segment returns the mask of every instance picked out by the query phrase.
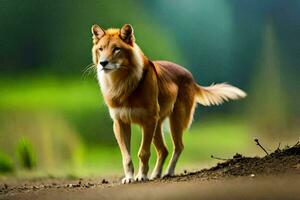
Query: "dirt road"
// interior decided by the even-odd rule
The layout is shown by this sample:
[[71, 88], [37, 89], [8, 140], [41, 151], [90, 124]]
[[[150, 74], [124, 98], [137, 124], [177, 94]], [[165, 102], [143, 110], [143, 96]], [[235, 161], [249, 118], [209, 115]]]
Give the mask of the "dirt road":
[[203, 199], [207, 200], [214, 199], [241, 199], [245, 200], [250, 199], [300, 199], [300, 145], [298, 144], [282, 150], [278, 149], [274, 152], [262, 158], [257, 157], [251, 158], [236, 154], [233, 158], [217, 164], [216, 166], [209, 169], [205, 169], [195, 172], [186, 172], [175, 177], [142, 183], [135, 183], [127, 185], [121, 185], [119, 180], [115, 179], [102, 179], [98, 178], [90, 179], [71, 180], [65, 179], [47, 179], [29, 180], [10, 180], [4, 183], [0, 183], [0, 199], [16, 199], [29, 200], [40, 199], [44, 200], [79, 199], [173, 199]]
[[125, 185], [115, 184], [109, 184], [87, 188], [74, 188], [70, 189], [62, 188], [57, 188], [43, 189], [35, 191], [9, 193], [0, 197], [0, 199], [13, 199], [32, 200], [37, 199], [50, 200], [73, 199], [71, 200], [82, 199], [154, 199], [204, 199], [208, 200], [213, 199], [244, 199], [242, 200], [251, 199], [300, 199], [300, 175], [295, 175], [291, 176], [277, 176], [243, 177], [229, 178], [218, 180], [199, 180], [176, 182], [150, 182], [146, 183]]

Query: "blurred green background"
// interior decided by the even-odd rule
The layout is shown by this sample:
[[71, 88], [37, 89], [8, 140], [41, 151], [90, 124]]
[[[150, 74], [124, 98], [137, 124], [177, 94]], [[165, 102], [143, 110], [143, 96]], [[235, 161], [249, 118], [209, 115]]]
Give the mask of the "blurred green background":
[[[245, 100], [227, 103], [221, 106], [211, 107], [198, 107], [192, 127], [184, 135], [185, 150], [178, 165], [177, 172], [187, 169], [191, 170], [212, 165], [218, 161], [210, 159], [210, 155], [227, 158], [238, 152], [248, 155], [263, 155], [253, 142], [253, 137], [258, 137], [271, 150], [277, 147], [278, 142], [285, 144], [298, 139], [300, 134], [299, 80], [300, 64], [300, 0], [283, 1], [279, 0], [187, 0], [183, 1], [151, 0], [112, 0], [108, 1], [100, 0], [82, 1], [76, 0], [52, 1], [30, 0], [26, 1], [16, 0], [12, 1], [2, 0], [0, 6], [0, 177], [14, 176], [18, 177], [47, 176], [72, 177], [122, 175], [122, 170], [120, 153], [112, 131], [112, 123], [98, 87], [94, 71], [87, 68], [91, 63], [91, 50], [92, 44], [90, 28], [95, 22], [104, 28], [119, 27], [126, 23], [132, 24], [135, 30], [136, 41], [148, 57], [153, 60], [161, 59], [175, 62], [184, 66], [191, 71], [199, 84], [208, 85], [214, 82], [228, 82], [245, 90], [249, 94]], [[133, 125], [132, 152], [135, 166], [137, 170], [137, 151], [141, 139], [140, 128]], [[170, 151], [172, 146], [167, 124], [165, 124], [165, 135]], [[156, 155], [153, 148], [150, 167], [153, 167]]]

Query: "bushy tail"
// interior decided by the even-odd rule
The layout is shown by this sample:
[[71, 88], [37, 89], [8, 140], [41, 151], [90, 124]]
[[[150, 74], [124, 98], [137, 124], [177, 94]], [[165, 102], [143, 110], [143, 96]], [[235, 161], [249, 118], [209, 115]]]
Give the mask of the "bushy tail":
[[218, 105], [222, 104], [225, 101], [232, 100], [230, 99], [235, 100], [246, 97], [246, 93], [240, 89], [229, 84], [225, 83], [222, 83], [218, 84], [214, 84], [210, 86], [206, 87], [200, 86], [196, 84], [196, 88], [197, 92], [196, 97], [196, 101], [201, 104], [205, 106]]

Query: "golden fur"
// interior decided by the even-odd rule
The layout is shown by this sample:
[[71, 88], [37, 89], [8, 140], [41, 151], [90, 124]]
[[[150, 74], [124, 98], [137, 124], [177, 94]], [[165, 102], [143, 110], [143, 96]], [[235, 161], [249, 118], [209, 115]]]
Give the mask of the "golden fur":
[[213, 105], [218, 105], [230, 99], [238, 99], [246, 96], [245, 92], [235, 87], [225, 83], [217, 84], [207, 87], [199, 86], [194, 80], [191, 73], [177, 64], [166, 61], [151, 61], [146, 57], [135, 42], [132, 26], [127, 24], [120, 29], [109, 29], [105, 30], [96, 25], [92, 26], [93, 40], [93, 47], [92, 49], [93, 61], [97, 68], [97, 74], [99, 83], [105, 102], [109, 109], [111, 117], [114, 122], [114, 132], [122, 154], [125, 177], [121, 182], [128, 183], [133, 181], [134, 170], [130, 153], [130, 123], [137, 123], [142, 127], [143, 137], [138, 155], [140, 160], [138, 173], [135, 180], [139, 181], [146, 180], [149, 168], [148, 163], [150, 155], [150, 146], [152, 141], [155, 145], [157, 153], [157, 160], [155, 168], [152, 173], [151, 178], [161, 178], [162, 168], [168, 153], [162, 134], [162, 122], [169, 116], [171, 133], [174, 147], [174, 151], [165, 175], [171, 177], [174, 173], [176, 163], [183, 149], [182, 134], [185, 129], [191, 124], [196, 103], [199, 103], [206, 106]]

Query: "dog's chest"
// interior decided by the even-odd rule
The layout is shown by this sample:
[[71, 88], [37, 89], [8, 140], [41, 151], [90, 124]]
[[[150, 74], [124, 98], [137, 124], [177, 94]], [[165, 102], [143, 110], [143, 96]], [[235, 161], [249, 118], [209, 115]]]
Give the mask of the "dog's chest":
[[116, 120], [120, 120], [126, 123], [137, 122], [144, 118], [146, 115], [147, 114], [146, 109], [142, 108], [134, 108], [122, 107], [118, 107], [116, 108], [109, 108], [110, 115], [112, 119]]

